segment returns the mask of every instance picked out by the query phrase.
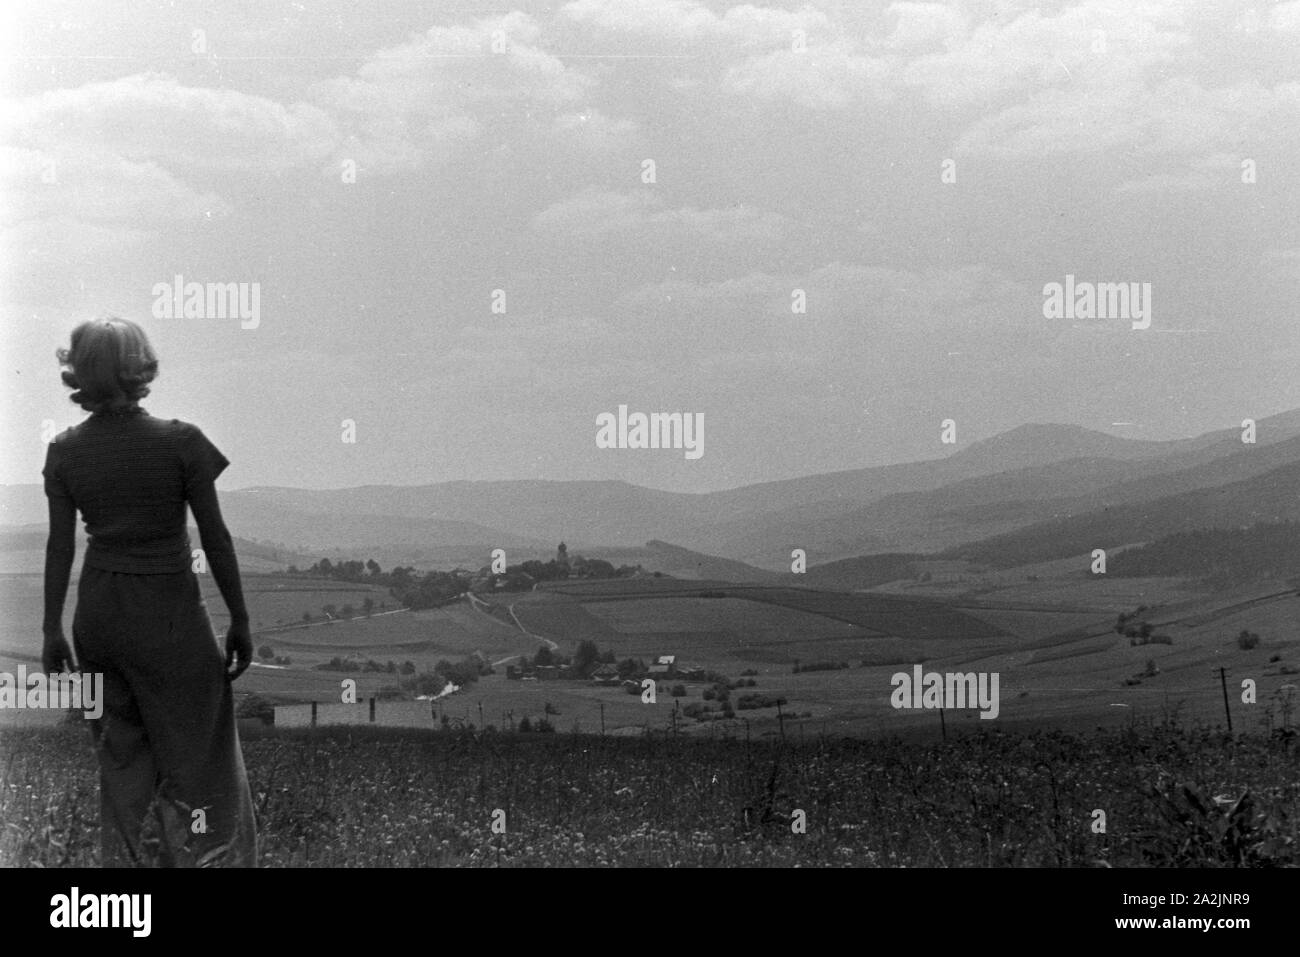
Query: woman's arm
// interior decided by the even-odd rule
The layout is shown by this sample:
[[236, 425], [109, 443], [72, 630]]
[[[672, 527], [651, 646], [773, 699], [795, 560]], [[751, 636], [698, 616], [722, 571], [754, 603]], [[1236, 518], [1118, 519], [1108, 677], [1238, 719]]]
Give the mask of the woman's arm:
[[205, 557], [231, 617], [231, 624], [227, 639], [227, 666], [229, 677], [233, 680], [246, 670], [252, 659], [252, 644], [249, 626], [249, 616], [245, 605], [236, 557], [232, 540], [221, 513], [215, 486], [210, 480], [193, 485], [189, 491], [189, 504], [197, 525]]
[[70, 671], [74, 668], [73, 656], [63, 631], [63, 612], [75, 554], [76, 507], [72, 499], [61, 495], [48, 497], [49, 527], [46, 554], [44, 584], [44, 647], [42, 657], [42, 666], [48, 675]]

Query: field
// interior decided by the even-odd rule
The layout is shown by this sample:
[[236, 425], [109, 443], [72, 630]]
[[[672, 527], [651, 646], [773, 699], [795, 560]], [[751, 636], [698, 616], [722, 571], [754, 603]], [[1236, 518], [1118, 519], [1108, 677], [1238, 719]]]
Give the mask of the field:
[[[955, 866], [1270, 866], [1299, 864], [1300, 768], [1293, 736], [1237, 738], [1171, 724], [1135, 723], [1128, 728], [1078, 737], [1058, 732], [974, 734], [955, 742], [815, 740], [804, 745], [739, 739], [687, 740], [672, 736], [626, 739], [591, 736], [327, 729], [252, 737], [243, 744], [258, 817], [263, 866]], [[97, 860], [97, 782], [84, 729], [64, 727], [31, 731], [0, 731], [0, 748], [8, 756], [0, 771], [0, 866], [93, 866]], [[1097, 810], [1105, 813], [1105, 833], [1094, 832]], [[505, 834], [491, 832], [494, 815], [505, 823]]]
[[[1173, 583], [1012, 582], [940, 602], [925, 598], [655, 579], [566, 585], [460, 601], [433, 611], [378, 609], [369, 617], [302, 624], [302, 611], [389, 598], [366, 587], [250, 574], [246, 582], [258, 643], [292, 659], [289, 667], [254, 666], [236, 689], [282, 703], [320, 701], [323, 726], [346, 712], [347, 727], [244, 729], [267, 866], [656, 864], [661, 865], [1140, 865], [1296, 863], [1297, 773], [1294, 736], [1300, 597], [1268, 583], [1233, 593], [1200, 596]], [[677, 654], [683, 668], [709, 668], [756, 683], [732, 692], [781, 696], [785, 706], [738, 710], [734, 719], [695, 723], [681, 709], [702, 702], [707, 684], [668, 677], [651, 704], [621, 689], [575, 680], [510, 681], [500, 669], [438, 702], [378, 702], [372, 726], [365, 698], [398, 681], [394, 675], [316, 670], [335, 655], [413, 662], [420, 668], [478, 651], [499, 664], [548, 640], [568, 654], [582, 637], [623, 655]], [[95, 775], [85, 729], [56, 716], [9, 712], [0, 730], [0, 861], [40, 866], [95, 862]], [[983, 720], [976, 711], [899, 710], [891, 706], [892, 675], [916, 664], [928, 670], [992, 672], [1001, 676], [998, 720]], [[40, 576], [0, 577], [7, 606], [2, 661], [30, 660], [39, 650]], [[1135, 646], [1113, 631], [1115, 615], [1151, 604], [1147, 618], [1171, 643]], [[550, 720], [557, 734], [515, 734], [524, 717]], [[795, 661], [845, 661], [849, 668], [792, 673]], [[356, 677], [361, 704], [339, 704], [339, 679]], [[1226, 737], [1221, 667], [1228, 683], [1235, 736]], [[1111, 821], [1105, 836], [1091, 832], [1092, 811], [1101, 808]], [[212, 617], [221, 626], [221, 599], [204, 579]], [[1243, 649], [1234, 638], [1244, 628], [1260, 633], [1260, 644]], [[507, 815], [504, 836], [487, 829], [497, 808]], [[793, 810], [806, 811], [807, 833], [790, 830]], [[1255, 703], [1241, 700], [1246, 677], [1257, 685]]]
[[[397, 675], [364, 671], [365, 660], [411, 662], [420, 670], [479, 651], [499, 670], [441, 702], [438, 713], [469, 723], [506, 727], [525, 716], [540, 718], [550, 704], [556, 727], [626, 733], [673, 727], [695, 737], [748, 726], [755, 735], [776, 734], [781, 717], [793, 733], [877, 736], [917, 728], [932, 734], [991, 724], [1080, 730], [1115, 727], [1175, 710], [1198, 722], [1225, 722], [1220, 668], [1225, 668], [1236, 731], [1267, 729], [1270, 707], [1294, 680], [1300, 660], [1300, 597], [1267, 584], [1233, 593], [1200, 596], [1171, 581], [1060, 578], [1032, 583], [1019, 576], [946, 602], [878, 593], [848, 593], [660, 578], [556, 583], [535, 591], [497, 594], [428, 611], [395, 610], [382, 588], [288, 577], [247, 575], [245, 584], [259, 648], [268, 644], [289, 666], [258, 662], [236, 685], [240, 696], [258, 695], [279, 703], [340, 701], [340, 679], [353, 677], [363, 700], [401, 682]], [[694, 723], [678, 710], [704, 701], [705, 684], [683, 681], [685, 696], [671, 698], [675, 678], [660, 686], [654, 706], [617, 688], [576, 681], [506, 681], [502, 664], [550, 640], [566, 655], [586, 638], [621, 658], [676, 654], [682, 668], [706, 668], [731, 676], [753, 675], [754, 692], [786, 698], [783, 716], [771, 707], [739, 712], [733, 721]], [[997, 722], [982, 721], [974, 710], [947, 713], [942, 728], [935, 712], [896, 710], [889, 705], [893, 675], [919, 663], [929, 670], [998, 672], [1000, 705]], [[0, 591], [7, 609], [0, 641], [0, 671], [39, 654], [40, 576], [3, 576]], [[1149, 620], [1173, 642], [1135, 647], [1112, 630], [1117, 612], [1152, 604]], [[432, 726], [431, 712], [381, 705], [376, 724]], [[327, 622], [318, 619], [324, 604], [359, 606], [368, 595], [377, 605], [373, 616]], [[215, 626], [222, 629], [225, 610], [209, 576], [201, 580]], [[845, 662], [847, 669], [793, 673], [794, 662]], [[317, 669], [330, 658], [351, 656], [355, 666], [347, 673]], [[1234, 639], [1243, 628], [1260, 633], [1260, 647], [1241, 650]], [[1240, 701], [1245, 678], [1257, 683], [1256, 704]], [[311, 624], [300, 623], [304, 610], [319, 615]], [[10, 711], [0, 716], [10, 725], [20, 717]]]

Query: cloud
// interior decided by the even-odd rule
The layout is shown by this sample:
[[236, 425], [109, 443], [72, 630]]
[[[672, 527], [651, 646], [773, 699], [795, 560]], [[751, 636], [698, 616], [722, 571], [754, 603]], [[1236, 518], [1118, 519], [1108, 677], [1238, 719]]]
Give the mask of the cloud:
[[1241, 184], [1241, 158], [1233, 154], [1220, 153], [1194, 161], [1186, 169], [1157, 172], [1142, 178], [1126, 180], [1116, 187], [1116, 192], [1133, 193], [1194, 192], [1228, 184]]
[[1292, 128], [1300, 114], [1300, 83], [1283, 83], [1269, 89], [1252, 80], [1229, 88], [1207, 89], [1189, 78], [1174, 78], [1150, 90], [1135, 82], [1105, 87], [1096, 86], [1048, 90], [972, 125], [959, 139], [957, 151], [1013, 158], [1037, 158], [1061, 153], [1086, 154], [1127, 149], [1150, 155], [1179, 151], [1204, 152], [1230, 142], [1274, 136], [1273, 130]]
[[667, 209], [663, 199], [649, 190], [638, 192], [617, 192], [588, 188], [561, 202], [552, 205], [535, 216], [531, 226], [537, 232], [555, 236], [588, 237], [635, 231], [644, 238], [643, 231], [648, 228], [661, 227], [712, 241], [744, 240], [751, 241], [775, 241], [781, 237], [785, 220], [778, 214], [743, 205], [726, 208], [700, 209], [689, 207]]
[[331, 150], [338, 135], [329, 116], [319, 108], [302, 102], [286, 106], [269, 99], [233, 90], [186, 86], [167, 74], [147, 73], [70, 88], [53, 90], [0, 104], [0, 118], [6, 139], [13, 145], [30, 149], [104, 151], [130, 161], [203, 168], [272, 171], [318, 160]]
[[540, 48], [541, 27], [521, 11], [464, 25], [433, 27], [414, 40], [376, 52], [354, 74], [314, 84], [311, 97], [335, 115], [346, 134], [338, 158], [351, 158], [373, 172], [401, 171], [444, 159], [457, 149], [480, 135], [490, 120], [505, 121], [533, 111], [570, 112], [572, 105], [584, 102], [596, 81]]
[[552, 131], [596, 154], [607, 154], [631, 146], [640, 141], [640, 129], [637, 123], [629, 119], [613, 119], [596, 109], [587, 109], [582, 111], [559, 114], [552, 122]]
[[830, 21], [826, 14], [808, 5], [792, 10], [746, 4], [729, 8], [721, 16], [694, 0], [574, 0], [561, 8], [561, 15], [569, 19], [609, 33], [666, 39], [685, 43], [722, 42], [740, 45], [775, 44], [790, 46], [795, 29], [808, 33], [829, 29]]
[[0, 194], [6, 197], [0, 212], [0, 221], [10, 225], [28, 220], [55, 218], [108, 225], [125, 223], [133, 227], [158, 227], [178, 221], [224, 217], [231, 209], [218, 195], [193, 189], [154, 162], [134, 162], [110, 153], [64, 150], [56, 152], [0, 147]]
[[815, 46], [799, 51], [784, 49], [750, 57], [728, 69], [723, 79], [723, 87], [733, 93], [766, 99], [785, 98], [816, 110], [844, 110], [865, 100], [891, 99], [896, 85], [892, 81], [894, 67], [888, 60], [856, 53], [852, 43], [841, 40]]
[[1269, 15], [1269, 24], [1272, 29], [1284, 33], [1291, 33], [1300, 32], [1300, 0], [1292, 0], [1292, 2], [1280, 3], [1273, 7]]

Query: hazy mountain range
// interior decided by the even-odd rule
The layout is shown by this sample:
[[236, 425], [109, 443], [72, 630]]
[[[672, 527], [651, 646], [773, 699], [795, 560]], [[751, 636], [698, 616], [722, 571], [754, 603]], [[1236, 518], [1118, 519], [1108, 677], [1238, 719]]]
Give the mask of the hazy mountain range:
[[[260, 487], [222, 492], [222, 506], [233, 535], [298, 556], [341, 554], [416, 565], [485, 564], [491, 548], [502, 547], [524, 558], [548, 555], [559, 541], [592, 557], [739, 581], [768, 577], [763, 570], [788, 572], [792, 548], [805, 548], [810, 566], [881, 553], [928, 553], [1002, 566], [1040, 561], [1201, 528], [1235, 528], [1257, 522], [1300, 518], [1300, 416], [1300, 409], [1258, 421], [1256, 443], [1244, 444], [1239, 427], [1165, 443], [1129, 440], [1073, 426], [1028, 424], [936, 459], [811, 476], [704, 494], [661, 492], [621, 482], [504, 481], [447, 483], [409, 487], [375, 485], [335, 490]], [[0, 545], [9, 550], [43, 530], [45, 505], [40, 485], [0, 486]]]

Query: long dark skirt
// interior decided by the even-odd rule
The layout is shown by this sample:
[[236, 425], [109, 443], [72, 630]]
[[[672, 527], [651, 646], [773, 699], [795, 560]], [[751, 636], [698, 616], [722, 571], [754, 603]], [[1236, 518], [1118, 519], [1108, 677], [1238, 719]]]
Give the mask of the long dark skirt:
[[101, 775], [101, 841], [103, 866], [256, 866], [256, 833], [250, 793], [237, 732], [231, 688], [195, 574], [189, 570], [172, 574], [136, 575], [82, 567], [72, 636], [82, 671], [103, 674], [104, 713], [91, 724]]

